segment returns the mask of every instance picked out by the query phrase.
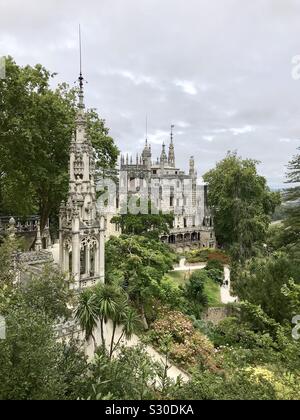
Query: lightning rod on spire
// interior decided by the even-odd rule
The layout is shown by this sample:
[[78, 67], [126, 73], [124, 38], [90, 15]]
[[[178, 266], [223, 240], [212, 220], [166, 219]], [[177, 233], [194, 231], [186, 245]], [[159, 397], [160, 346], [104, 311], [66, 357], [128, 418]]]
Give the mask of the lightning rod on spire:
[[80, 72], [78, 80], [79, 80], [79, 89], [80, 87], [79, 96], [79, 106], [80, 108], [84, 108], [83, 97], [83, 83], [84, 79], [82, 73], [82, 47], [81, 30], [81, 26], [79, 23], [79, 48]]

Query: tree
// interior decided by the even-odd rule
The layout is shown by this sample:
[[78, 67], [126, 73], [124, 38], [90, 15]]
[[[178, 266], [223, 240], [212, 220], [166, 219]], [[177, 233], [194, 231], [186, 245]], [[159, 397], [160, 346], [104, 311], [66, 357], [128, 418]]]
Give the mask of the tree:
[[255, 246], [265, 241], [268, 226], [270, 222], [270, 217], [280, 201], [279, 194], [271, 192], [267, 186], [266, 179], [257, 173], [257, 162], [253, 160], [249, 159], [244, 160], [235, 153], [228, 153], [227, 157], [217, 164], [216, 168], [206, 173], [203, 177], [205, 181], [209, 184], [208, 200], [214, 211], [215, 228], [218, 242], [222, 246], [231, 250], [231, 252], [236, 259], [243, 261], [255, 253]]
[[282, 288], [292, 279], [299, 284], [300, 274], [299, 261], [292, 260], [288, 254], [280, 252], [264, 258], [255, 258], [247, 262], [244, 267], [240, 267], [234, 274], [232, 283], [234, 293], [236, 293], [241, 300], [247, 301], [253, 304], [260, 305], [266, 314], [278, 322], [290, 321], [292, 317], [292, 309], [287, 297], [282, 292]]
[[149, 399], [151, 400], [159, 398], [160, 394], [159, 390], [156, 390], [156, 382], [158, 375], [158, 371], [161, 371], [161, 367], [157, 366], [151, 359], [145, 350], [141, 345], [137, 347], [121, 347], [119, 354], [111, 360], [108, 355], [104, 352], [102, 348], [98, 349], [94, 362], [90, 367], [90, 394], [89, 399], [103, 399], [132, 400], [145, 400]]
[[209, 279], [208, 273], [204, 270], [198, 270], [194, 272], [193, 272], [188, 281], [185, 285], [184, 287], [184, 291], [187, 298], [190, 299], [196, 303], [201, 306], [203, 306], [207, 305], [207, 297], [205, 294], [204, 289], [205, 283], [210, 280]]
[[109, 319], [116, 319], [118, 309], [118, 304], [120, 301], [121, 290], [119, 290], [113, 285], [109, 285], [107, 284], [103, 285], [101, 284], [95, 288], [95, 293], [97, 302], [97, 306], [98, 318], [100, 322], [102, 345], [105, 349], [106, 347], [104, 333], [104, 323], [106, 324]]
[[87, 342], [92, 338], [94, 343], [94, 350], [97, 346], [96, 340], [94, 335], [94, 331], [97, 326], [99, 318], [97, 301], [97, 297], [92, 289], [86, 289], [79, 295], [78, 304], [75, 311], [75, 319], [78, 321], [81, 328], [85, 333], [85, 338]]
[[[66, 197], [68, 184], [68, 177], [67, 173], [70, 141], [74, 125], [76, 109], [76, 90], [70, 88], [65, 84], [60, 85], [53, 91], [50, 86], [55, 76], [39, 64], [34, 67], [29, 66], [21, 67], [16, 64], [10, 56], [6, 60], [6, 78], [0, 81], [0, 196], [2, 212], [26, 215], [36, 212], [41, 216], [41, 230], [51, 214], [57, 214], [60, 202]], [[93, 110], [88, 113], [88, 131], [95, 149], [98, 165], [102, 167], [114, 167], [118, 156], [118, 150], [109, 136], [104, 121], [99, 118], [96, 112]]]
[[[100, 284], [92, 288], [85, 290], [80, 294], [78, 304], [75, 313], [75, 317], [79, 322], [81, 329], [85, 332], [86, 340], [93, 339], [94, 343], [94, 348], [96, 351], [97, 344], [94, 332], [96, 328], [100, 325], [102, 347], [105, 351], [108, 347], [105, 339], [104, 326], [109, 320], [112, 322], [112, 333], [109, 345], [109, 357], [111, 358], [114, 352], [119, 346], [123, 337], [130, 339], [137, 324], [138, 319], [134, 310], [129, 306], [127, 294], [119, 287], [113, 284]], [[122, 330], [116, 343], [115, 341], [116, 327], [122, 325]]]
[[[106, 270], [107, 281], [118, 278], [120, 283], [140, 310], [145, 328], [147, 329], [148, 325], [145, 313], [145, 304], [155, 296], [159, 296], [161, 280], [165, 273], [172, 269], [173, 265], [177, 258], [170, 249], [160, 242], [143, 236], [130, 236], [122, 235], [119, 237], [112, 237], [106, 244]], [[116, 267], [116, 260], [118, 263]]]
[[[159, 240], [160, 236], [164, 234], [168, 234], [170, 228], [172, 228], [174, 220], [174, 214], [166, 214], [153, 208], [151, 201], [148, 204], [148, 214], [144, 214], [140, 213], [136, 214], [132, 214], [126, 210], [122, 215], [116, 216], [112, 218], [111, 223], [118, 225], [121, 229], [122, 233], [126, 235], [131, 235], [146, 236], [150, 238]], [[137, 207], [139, 204], [137, 202]]]
[[74, 300], [74, 294], [70, 287], [70, 283], [66, 278], [64, 274], [59, 270], [48, 264], [39, 275], [32, 276], [26, 283], [25, 285], [21, 284], [23, 297], [27, 305], [33, 309], [42, 311], [44, 313], [53, 321], [68, 319], [72, 313], [70, 306]]
[[[284, 221], [284, 227], [283, 242], [286, 244], [295, 245], [299, 246], [300, 238], [300, 186], [297, 185], [288, 189], [285, 194], [286, 208], [286, 218]], [[300, 153], [293, 158], [293, 159], [288, 166], [287, 183], [292, 184], [300, 184]]]
[[[72, 342], [68, 344], [58, 342], [53, 322], [43, 310], [31, 307], [24, 297], [22, 289], [14, 287], [13, 290], [4, 285], [0, 290], [0, 311], [6, 322], [6, 336], [4, 340], [0, 340], [0, 400], [37, 400], [68, 399], [77, 398], [84, 394], [87, 368], [87, 362], [79, 347]], [[37, 301], [39, 296], [37, 289]]]

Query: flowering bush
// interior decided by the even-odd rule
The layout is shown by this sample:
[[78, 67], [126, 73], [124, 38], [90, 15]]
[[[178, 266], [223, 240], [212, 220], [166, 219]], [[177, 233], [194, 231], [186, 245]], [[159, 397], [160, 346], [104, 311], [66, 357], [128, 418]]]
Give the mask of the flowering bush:
[[220, 262], [224, 265], [225, 264], [229, 264], [229, 257], [224, 251], [216, 249], [206, 248], [202, 248], [200, 249], [189, 251], [186, 255], [186, 261], [189, 263], [194, 263], [207, 262], [211, 260], [219, 261]]
[[163, 309], [159, 315], [159, 318], [151, 325], [151, 329], [148, 335], [152, 344], [160, 348], [168, 341], [169, 343], [168, 349], [170, 358], [177, 364], [185, 368], [189, 368], [199, 364], [205, 368], [212, 370], [217, 370], [218, 368], [214, 356], [215, 350], [208, 338], [194, 328], [191, 320], [179, 311], [170, 311]]

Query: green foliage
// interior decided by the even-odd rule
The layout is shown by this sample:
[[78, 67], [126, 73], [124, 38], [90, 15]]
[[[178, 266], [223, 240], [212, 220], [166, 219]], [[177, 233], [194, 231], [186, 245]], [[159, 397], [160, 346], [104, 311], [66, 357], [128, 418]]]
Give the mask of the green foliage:
[[220, 261], [223, 265], [225, 264], [229, 264], [229, 258], [224, 251], [216, 249], [206, 248], [201, 248], [199, 249], [190, 251], [186, 253], [186, 259], [187, 263], [193, 264], [194, 263], [208, 262], [211, 260], [216, 261]]
[[[107, 346], [104, 335], [104, 324], [111, 320], [113, 325], [112, 334], [110, 345], [109, 356], [111, 357], [121, 341], [123, 337], [130, 339], [139, 320], [134, 310], [129, 306], [128, 297], [121, 288], [113, 284], [100, 284], [92, 288], [86, 289], [79, 294], [78, 304], [75, 313], [75, 317], [78, 321], [82, 330], [85, 332], [85, 336], [87, 341], [92, 338], [94, 342], [94, 350], [97, 346], [94, 331], [100, 323], [102, 346], [105, 350]], [[115, 341], [115, 333], [118, 325], [122, 325], [122, 332], [116, 343]]]
[[224, 278], [224, 274], [223, 270], [215, 269], [209, 269], [211, 270], [207, 270], [207, 273], [210, 278], [216, 283], [220, 285], [224, 284], [223, 283]]
[[216, 259], [209, 259], [205, 268], [208, 271], [212, 270], [216, 270], [223, 271], [224, 266], [220, 260]]
[[11, 285], [15, 280], [15, 273], [13, 269], [12, 271], [13, 266], [14, 256], [18, 248], [18, 244], [15, 240], [10, 238], [6, 238], [0, 247], [0, 287]]
[[[39, 64], [34, 67], [29, 66], [21, 67], [16, 64], [10, 56], [6, 60], [6, 78], [0, 81], [1, 102], [0, 121], [0, 204], [1, 212], [26, 215], [38, 212], [41, 217], [42, 230], [50, 214], [57, 215], [60, 202], [66, 197], [68, 182], [68, 177], [67, 173], [71, 135], [74, 127], [76, 91], [65, 84], [60, 85], [53, 91], [50, 86], [55, 76]], [[118, 156], [118, 152], [104, 125], [104, 121], [100, 119], [93, 109], [88, 114], [88, 128], [98, 161], [98, 165], [114, 167]]]
[[13, 399], [29, 400], [46, 399], [71, 399], [76, 397], [84, 387], [82, 381], [87, 364], [85, 358], [79, 349], [71, 343], [67, 344], [58, 343], [52, 322], [44, 311], [30, 307], [22, 295], [21, 289], [13, 293], [6, 288], [5, 293], [11, 295], [6, 297], [6, 306], [2, 294], [1, 299], [2, 313], [5, 317], [6, 325], [6, 340], [0, 340], [0, 400]]
[[273, 339], [267, 331], [261, 332], [255, 332], [251, 327], [251, 323], [242, 323], [238, 318], [232, 317], [228, 317], [219, 323], [214, 329], [213, 339], [214, 343], [217, 347], [224, 346], [235, 346], [244, 348], [249, 349], [253, 349], [258, 347], [262, 349], [269, 349], [275, 347]]
[[116, 358], [112, 359], [100, 348], [90, 368], [90, 376], [91, 390], [89, 395], [89, 399], [98, 399], [99, 394], [101, 399], [105, 396], [110, 395], [109, 399], [124, 400], [151, 400], [160, 398], [160, 390], [156, 390], [155, 383], [158, 373], [161, 368], [155, 364], [147, 354], [143, 347], [134, 347], [126, 348], [122, 347]]
[[295, 186], [288, 189], [285, 195], [285, 201], [287, 202], [286, 211], [286, 218], [284, 221], [284, 232], [283, 239], [286, 244], [298, 244], [299, 247], [300, 229], [300, 185], [299, 187], [300, 179], [300, 154], [297, 154], [292, 160], [289, 164], [288, 168], [287, 183], [296, 184]]
[[[159, 241], [140, 236], [129, 236], [123, 235], [119, 237], [112, 237], [106, 244], [106, 270], [107, 281], [110, 282], [118, 280], [119, 282], [129, 295], [130, 299], [135, 302], [142, 315], [145, 328], [148, 327], [144, 311], [144, 305], [154, 297], [158, 297], [160, 292], [160, 286], [161, 280], [165, 273], [172, 269], [173, 265], [177, 258], [171, 250]], [[117, 260], [119, 265], [114, 264]]]
[[148, 337], [153, 344], [160, 349], [165, 346], [166, 341], [170, 342], [169, 351], [170, 358], [177, 364], [185, 368], [188, 368], [199, 364], [205, 368], [216, 370], [218, 369], [213, 356], [214, 352], [213, 347], [209, 340], [202, 334], [194, 328], [191, 320], [180, 312], [163, 309], [160, 313], [158, 319], [151, 325], [151, 329], [148, 334]]
[[[170, 228], [172, 228], [174, 220], [174, 214], [166, 214], [153, 208], [151, 201], [148, 204], [148, 214], [142, 214], [142, 212], [137, 214], [131, 214], [129, 209], [122, 209], [121, 213], [125, 213], [118, 216], [112, 218], [111, 222], [119, 226], [120, 226], [122, 233], [126, 235], [132, 235], [145, 236], [151, 239], [159, 240], [160, 236], [164, 234], [168, 234]], [[139, 200], [137, 200], [137, 206], [139, 206]]]
[[289, 300], [289, 305], [292, 311], [292, 314], [296, 315], [300, 315], [300, 284], [296, 284], [293, 280], [290, 280], [289, 282], [282, 287], [281, 291], [286, 298], [287, 296], [288, 302]]
[[268, 316], [281, 323], [285, 321], [290, 322], [292, 317], [292, 310], [287, 298], [282, 292], [282, 287], [286, 284], [288, 284], [290, 279], [294, 279], [297, 284], [300, 280], [300, 268], [299, 261], [291, 259], [286, 253], [276, 253], [266, 258], [255, 258], [246, 263], [244, 267], [240, 267], [235, 270], [232, 283], [234, 292], [241, 299], [260, 306]]
[[234, 153], [229, 153], [226, 158], [217, 164], [216, 168], [206, 173], [203, 178], [209, 185], [209, 195], [208, 193], [209, 204], [213, 207], [214, 211], [215, 228], [218, 243], [230, 250], [231, 254], [235, 259], [244, 260], [254, 254], [256, 243], [260, 243], [265, 240], [267, 229], [270, 222], [270, 218], [276, 207], [280, 202], [280, 198], [279, 194], [270, 192], [264, 177], [258, 175], [256, 167], [258, 162], [249, 159], [243, 160]]
[[25, 285], [21, 285], [23, 298], [26, 304], [34, 310], [40, 311], [44, 313], [52, 320], [64, 319], [65, 320], [70, 317], [72, 312], [69, 308], [74, 298], [74, 293], [70, 288], [70, 284], [60, 270], [48, 264], [39, 276], [35, 275], [28, 280]]
[[205, 292], [205, 283], [209, 282], [209, 277], [206, 271], [202, 270], [198, 270], [193, 272], [188, 281], [183, 287], [183, 291], [184, 295], [189, 302], [189, 313], [194, 315], [198, 318], [200, 318], [204, 308], [207, 306], [208, 302], [207, 296]]
[[271, 384], [266, 379], [259, 377], [256, 381], [252, 380], [250, 372], [246, 372], [235, 370], [232, 374], [228, 375], [222, 374], [217, 375], [208, 371], [204, 372], [195, 372], [190, 381], [175, 392], [175, 398], [187, 400], [271, 400], [275, 399], [275, 392]]

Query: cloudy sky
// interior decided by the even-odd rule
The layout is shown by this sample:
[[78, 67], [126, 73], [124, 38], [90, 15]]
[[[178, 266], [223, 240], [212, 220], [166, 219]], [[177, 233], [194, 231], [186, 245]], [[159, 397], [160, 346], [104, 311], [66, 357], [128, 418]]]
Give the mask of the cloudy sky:
[[177, 164], [186, 169], [190, 155], [195, 155], [199, 175], [209, 169], [230, 150], [237, 150], [241, 156], [261, 160], [260, 172], [266, 176], [271, 186], [280, 186], [284, 182], [285, 166], [300, 144], [300, 81], [292, 77], [292, 58], [300, 54], [300, 0], [84, 0], [0, 0], [0, 56], [10, 54], [21, 64], [34, 64], [39, 62], [58, 74], [57, 80], [73, 84], [78, 74], [78, 23], [82, 26], [84, 74], [89, 83], [85, 86], [87, 106], [97, 108], [100, 115], [105, 118], [120, 149], [133, 154], [142, 149], [145, 136], [145, 116], [148, 115], [148, 130], [155, 157], [160, 153], [160, 143], [169, 141], [170, 124], [174, 124]]

